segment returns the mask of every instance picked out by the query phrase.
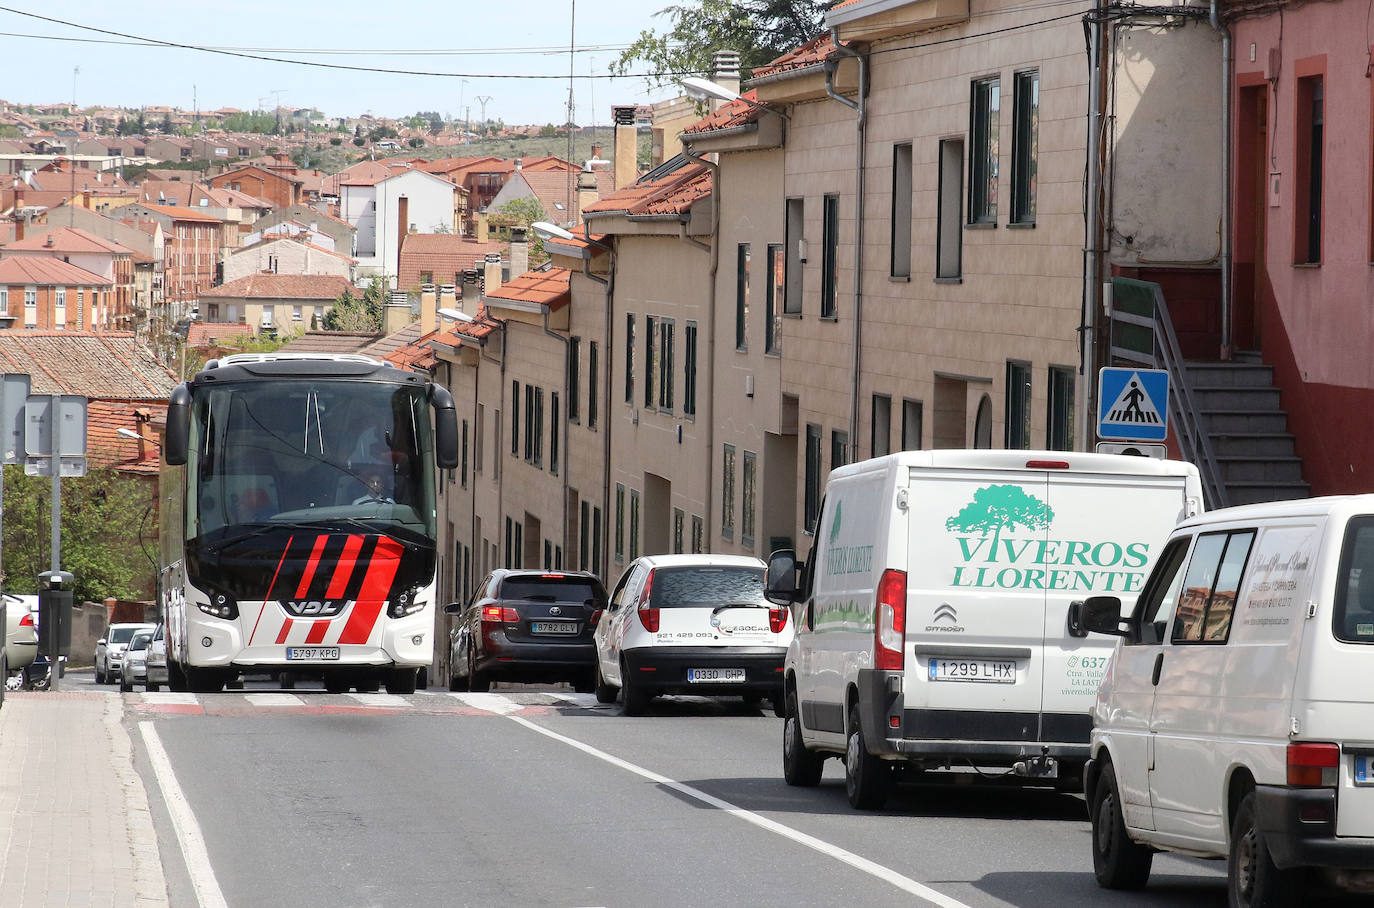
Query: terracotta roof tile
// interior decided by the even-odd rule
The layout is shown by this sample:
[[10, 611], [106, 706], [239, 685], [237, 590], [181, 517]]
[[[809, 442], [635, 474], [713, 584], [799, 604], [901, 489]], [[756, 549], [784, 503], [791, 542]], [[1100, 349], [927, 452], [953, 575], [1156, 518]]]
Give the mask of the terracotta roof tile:
[[[165, 421], [166, 401], [89, 399], [87, 406], [87, 462], [89, 468], [113, 468], [123, 472], [156, 476], [160, 471], [160, 450], [155, 442], [158, 434], [148, 425]], [[141, 432], [149, 441], [142, 442], [120, 436], [117, 431], [121, 428]]]
[[380, 336], [373, 333], [317, 330], [305, 332], [282, 347], [282, 351], [306, 353], [358, 353], [370, 344], [376, 342]]
[[147, 349], [136, 344], [134, 334], [127, 332], [44, 331], [13, 329], [0, 332], [0, 370], [7, 374], [29, 374], [32, 394], [78, 394], [93, 398], [109, 398], [146, 401], [167, 399], [176, 382], [171, 373], [157, 361]]
[[687, 164], [671, 170], [654, 179], [643, 178], [639, 181], [602, 199], [584, 210], [583, 214], [611, 214], [622, 213], [629, 217], [660, 214], [685, 214], [694, 202], [710, 193], [712, 182], [710, 171], [702, 165]]
[[325, 300], [333, 301], [346, 291], [355, 292], [356, 288], [345, 278], [335, 275], [253, 274], [201, 292], [201, 298], [247, 298]]
[[251, 337], [253, 331], [247, 323], [212, 322], [194, 321], [189, 325], [186, 343], [188, 347], [208, 347], [233, 339]]
[[570, 269], [554, 267], [544, 271], [531, 271], [514, 278], [492, 291], [485, 293], [486, 299], [531, 303], [547, 306], [555, 312], [570, 302]]
[[0, 285], [31, 284], [57, 286], [109, 286], [112, 281], [54, 257], [27, 255], [13, 255], [0, 260]]
[[141, 205], [150, 210], [170, 217], [175, 220], [185, 220], [216, 223], [222, 223], [223, 219], [187, 207], [155, 204], [145, 202]]
[[699, 134], [741, 126], [756, 122], [762, 117], [766, 109], [758, 105], [745, 102], [757, 101], [757, 92], [751, 89], [739, 99], [729, 102], [705, 117], [682, 130], [683, 134]]
[[98, 236], [82, 229], [73, 227], [56, 227], [44, 233], [6, 244], [0, 254], [18, 250], [58, 253], [108, 253], [116, 255], [133, 255], [134, 251], [115, 242]]
[[397, 288], [409, 289], [420, 285], [422, 273], [429, 272], [436, 283], [444, 284], [454, 280], [457, 273], [475, 269], [488, 253], [502, 253], [503, 243], [494, 240], [485, 242], [452, 234], [417, 234], [407, 234], [402, 246], [399, 262]]
[[755, 68], [752, 72], [753, 79], [790, 70], [803, 68], [822, 63], [837, 50], [829, 33], [823, 34], [780, 56], [765, 66]]

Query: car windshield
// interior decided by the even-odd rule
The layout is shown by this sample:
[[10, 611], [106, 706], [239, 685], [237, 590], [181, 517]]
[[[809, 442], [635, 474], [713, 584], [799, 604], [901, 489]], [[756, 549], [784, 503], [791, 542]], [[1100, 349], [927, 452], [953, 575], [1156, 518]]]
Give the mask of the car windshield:
[[1374, 644], [1374, 516], [1363, 516], [1352, 520], [1347, 531], [1338, 578], [1333, 613], [1333, 630], [1336, 637], [1344, 642]]
[[606, 594], [598, 582], [590, 578], [547, 576], [507, 578], [501, 585], [500, 597], [505, 600], [526, 600], [583, 604], [587, 602], [605, 602]]
[[765, 568], [738, 566], [709, 567], [705, 566], [656, 568], [653, 575], [650, 603], [651, 608], [703, 608], [729, 604], [768, 605], [763, 593]]
[[136, 627], [119, 627], [111, 629], [110, 634], [108, 638], [109, 642], [119, 644], [127, 644], [140, 629]]

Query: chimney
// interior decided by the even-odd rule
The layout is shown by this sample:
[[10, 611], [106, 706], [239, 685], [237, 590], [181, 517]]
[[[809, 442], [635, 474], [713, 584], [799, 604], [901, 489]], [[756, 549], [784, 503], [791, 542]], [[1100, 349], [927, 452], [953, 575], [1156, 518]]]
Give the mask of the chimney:
[[510, 246], [509, 250], [510, 272], [512, 278], [524, 274], [529, 270], [527, 236], [525, 227], [513, 225], [510, 229]]
[[522, 170], [523, 160], [520, 156], [513, 159], [514, 170], [518, 171]]
[[401, 269], [401, 253], [407, 231], [408, 222], [408, 200], [407, 196], [400, 196], [397, 202], [397, 232], [396, 269], [395, 273], [399, 276]]
[[635, 123], [635, 107], [631, 105], [612, 107], [612, 116], [615, 130], [613, 152], [615, 180], [615, 188], [619, 190], [635, 182], [638, 175], [638, 135]]
[[581, 220], [581, 213], [598, 200], [597, 178], [589, 162], [579, 174], [577, 182], [577, 210], [571, 213], [571, 219], [575, 222]]
[[489, 235], [488, 218], [485, 211], [479, 211], [476, 216], [475, 238], [478, 243], [485, 243], [489, 241]]
[[[717, 50], [713, 55], [711, 80], [722, 87], [727, 89], [736, 94], [740, 94], [740, 87], [739, 56], [738, 52], [730, 50]], [[710, 110], [714, 111], [727, 102], [713, 99], [710, 103]]]
[[14, 218], [14, 238], [16, 242], [24, 239], [25, 235], [26, 219], [23, 214], [19, 212], [17, 203]]
[[436, 289], [433, 284], [425, 284], [421, 285], [420, 308], [421, 334], [427, 334], [435, 330], [437, 322], [436, 309], [437, 311]]
[[602, 156], [603, 146], [600, 144], [593, 144], [591, 147], [591, 159], [594, 161], [598, 161], [602, 160]]
[[438, 308], [460, 308], [459, 305], [456, 285], [452, 284], [444, 284], [439, 289], [438, 299], [437, 304]]
[[387, 335], [393, 334], [407, 326], [411, 321], [411, 312], [408, 294], [404, 291], [393, 291], [384, 310], [383, 319], [383, 332]]
[[492, 293], [502, 285], [502, 271], [499, 253], [487, 253], [484, 262], [483, 289], [484, 294]]
[[50, 232], [45, 238], [44, 247], [51, 248], [55, 246], [54, 238]]

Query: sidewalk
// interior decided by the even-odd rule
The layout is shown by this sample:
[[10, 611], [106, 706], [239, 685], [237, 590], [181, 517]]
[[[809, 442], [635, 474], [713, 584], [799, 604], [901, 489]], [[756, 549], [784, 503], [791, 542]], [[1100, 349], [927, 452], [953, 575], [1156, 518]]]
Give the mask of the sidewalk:
[[123, 706], [118, 693], [58, 692], [8, 692], [0, 716], [0, 904], [32, 908], [95, 906], [115, 908], [163, 908], [168, 902], [158, 847], [143, 782], [132, 765], [130, 738], [122, 724]]

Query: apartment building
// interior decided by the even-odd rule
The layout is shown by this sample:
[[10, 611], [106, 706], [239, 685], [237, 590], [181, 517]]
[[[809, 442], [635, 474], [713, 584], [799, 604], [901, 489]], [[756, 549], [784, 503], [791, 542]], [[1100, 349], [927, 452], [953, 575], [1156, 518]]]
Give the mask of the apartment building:
[[[92, 327], [129, 329], [134, 318], [135, 280], [134, 251], [115, 242], [76, 227], [54, 227], [40, 234], [31, 234], [0, 247], [0, 255], [5, 258], [20, 257], [46, 258], [65, 262], [99, 276], [108, 282], [111, 292], [101, 296], [101, 304], [95, 310], [97, 322], [86, 321], [84, 326]], [[55, 318], [52, 325], [63, 326], [65, 319]]]
[[220, 253], [225, 222], [212, 215], [184, 207], [138, 203], [121, 207], [117, 215], [122, 222], [137, 225], [157, 222], [164, 236], [163, 290], [165, 299], [172, 304], [184, 304], [196, 300], [201, 292], [216, 284], [219, 275]]
[[56, 258], [25, 256], [12, 256], [0, 260], [0, 327], [48, 330], [97, 330], [110, 325], [112, 285], [108, 279]]

